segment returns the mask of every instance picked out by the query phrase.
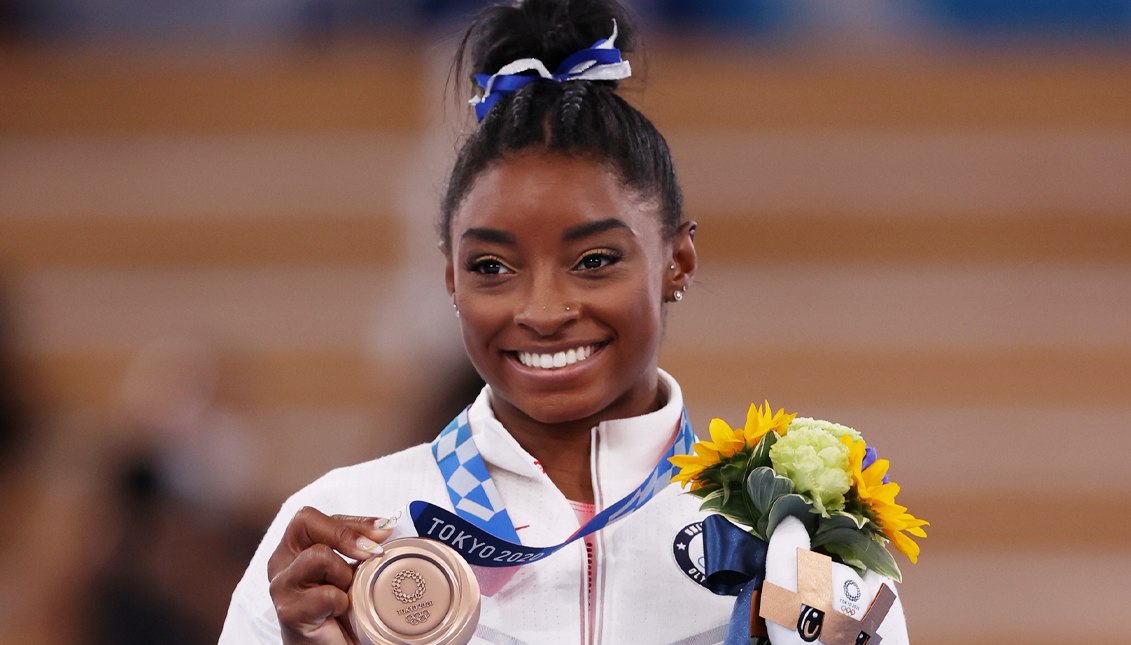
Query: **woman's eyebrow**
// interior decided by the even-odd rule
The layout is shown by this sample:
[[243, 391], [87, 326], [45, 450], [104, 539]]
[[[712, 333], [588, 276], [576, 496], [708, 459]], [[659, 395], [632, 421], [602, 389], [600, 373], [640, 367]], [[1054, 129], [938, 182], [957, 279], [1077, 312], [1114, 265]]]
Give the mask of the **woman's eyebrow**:
[[635, 237], [635, 234], [629, 226], [622, 220], [615, 218], [604, 219], [577, 225], [568, 228], [563, 231], [561, 240], [564, 242], [575, 241], [593, 235], [610, 230], [623, 228]]
[[491, 228], [468, 228], [461, 236], [460, 240], [470, 238], [480, 240], [480, 241], [512, 245], [516, 244], [516, 238], [514, 234], [503, 230]]

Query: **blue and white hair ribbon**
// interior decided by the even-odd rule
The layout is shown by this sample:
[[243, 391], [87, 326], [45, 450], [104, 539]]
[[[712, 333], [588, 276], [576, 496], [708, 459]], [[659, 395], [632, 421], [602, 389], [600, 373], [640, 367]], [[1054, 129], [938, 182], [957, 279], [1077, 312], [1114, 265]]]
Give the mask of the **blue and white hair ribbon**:
[[[502, 96], [537, 80], [548, 80], [558, 82], [577, 80], [621, 80], [631, 77], [631, 67], [629, 61], [622, 59], [620, 51], [614, 46], [619, 31], [614, 19], [612, 35], [608, 38], [597, 41], [593, 46], [570, 55], [558, 67], [552, 75], [541, 60], [533, 58], [520, 59], [503, 66], [494, 75], [480, 74], [475, 75], [476, 80], [485, 93], [481, 96], [473, 97], [469, 102], [475, 109], [477, 120], [481, 121]], [[534, 70], [538, 75], [523, 74]]]

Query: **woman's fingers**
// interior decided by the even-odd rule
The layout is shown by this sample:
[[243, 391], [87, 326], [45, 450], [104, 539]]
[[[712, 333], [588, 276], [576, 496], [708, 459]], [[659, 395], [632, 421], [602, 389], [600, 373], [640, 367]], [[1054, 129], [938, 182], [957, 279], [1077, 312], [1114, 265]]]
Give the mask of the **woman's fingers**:
[[282, 592], [290, 588], [303, 588], [327, 584], [334, 586], [344, 591], [348, 589], [352, 581], [354, 569], [326, 545], [319, 544], [306, 549], [295, 558], [292, 563], [272, 579], [270, 584], [273, 595], [277, 591]]
[[[327, 621], [343, 615], [348, 611], [349, 605], [348, 594], [337, 587], [328, 585], [321, 585], [298, 590], [283, 597], [275, 599], [275, 607], [280, 625], [283, 629], [297, 636], [311, 636], [313, 632], [326, 628]], [[331, 623], [332, 631], [337, 631], [337, 626]]]
[[362, 560], [382, 552], [379, 542], [388, 538], [392, 530], [392, 522], [383, 519], [348, 516], [327, 516], [308, 506], [297, 513], [288, 526], [280, 543], [268, 561], [269, 589], [286, 643], [312, 643], [340, 645], [353, 640], [348, 629], [340, 618], [349, 610], [348, 591], [355, 570], [341, 556]]
[[310, 507], [305, 507], [297, 513], [288, 526], [280, 543], [268, 562], [268, 576], [272, 579], [301, 553], [315, 544], [323, 544], [348, 557], [358, 560], [363, 560], [381, 552], [379, 544], [391, 534], [391, 527], [377, 528], [390, 522], [381, 518], [368, 518], [349, 516], [327, 516]]

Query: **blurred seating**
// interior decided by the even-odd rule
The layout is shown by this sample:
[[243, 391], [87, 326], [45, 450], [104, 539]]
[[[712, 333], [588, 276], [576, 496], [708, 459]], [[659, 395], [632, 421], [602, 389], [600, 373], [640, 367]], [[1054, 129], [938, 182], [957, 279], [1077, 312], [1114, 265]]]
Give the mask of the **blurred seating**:
[[1131, 31], [1131, 1], [1127, 0], [926, 0], [926, 5], [933, 10], [932, 15], [948, 26], [988, 36], [1026, 34], [1046, 37], [1052, 35], [1086, 37], [1090, 35], [1124, 35]]

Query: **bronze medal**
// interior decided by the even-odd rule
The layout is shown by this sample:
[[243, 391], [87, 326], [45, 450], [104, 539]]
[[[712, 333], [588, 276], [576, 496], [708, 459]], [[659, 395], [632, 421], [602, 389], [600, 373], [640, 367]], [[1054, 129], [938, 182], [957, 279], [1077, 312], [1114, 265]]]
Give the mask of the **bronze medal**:
[[470, 641], [478, 623], [480, 608], [480, 591], [478, 583], [468, 563], [453, 549], [436, 541], [420, 538], [402, 538], [383, 544], [384, 552], [360, 564], [357, 568], [350, 590], [350, 619], [361, 645], [464, 645]]

